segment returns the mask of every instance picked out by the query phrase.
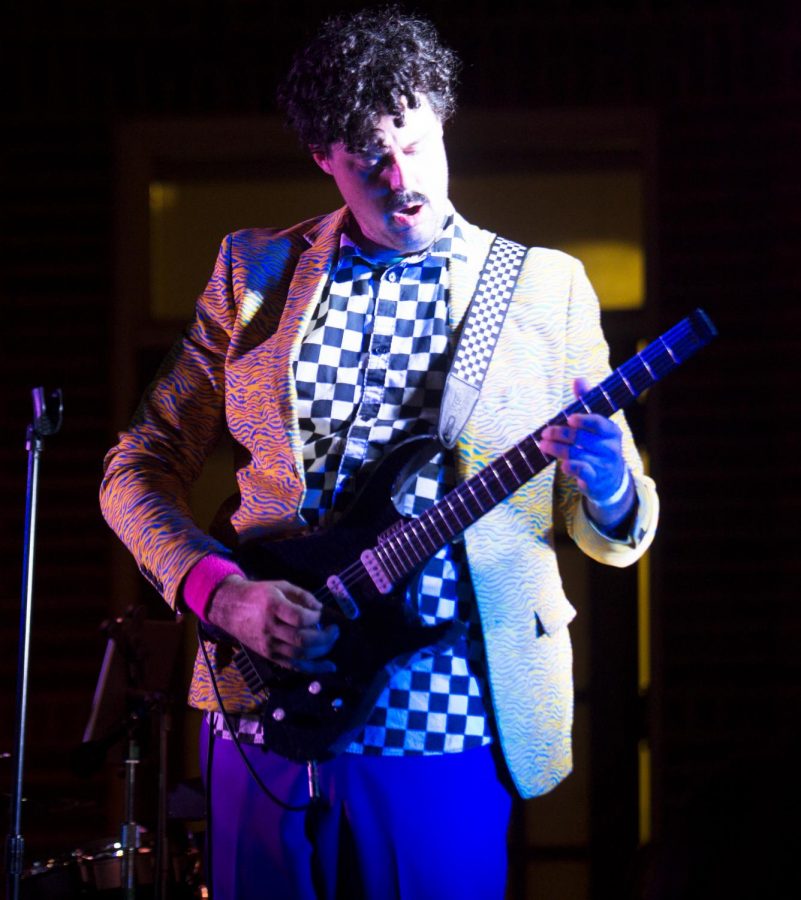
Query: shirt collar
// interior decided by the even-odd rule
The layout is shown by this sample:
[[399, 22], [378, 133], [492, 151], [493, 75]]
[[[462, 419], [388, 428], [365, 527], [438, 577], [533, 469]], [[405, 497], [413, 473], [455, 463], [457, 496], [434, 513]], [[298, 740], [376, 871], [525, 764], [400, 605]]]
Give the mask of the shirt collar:
[[462, 225], [463, 220], [449, 202], [445, 222], [441, 232], [434, 241], [426, 250], [414, 254], [393, 256], [389, 254], [377, 258], [364, 251], [349, 237], [344, 228], [346, 221], [344, 219], [339, 244], [339, 257], [336, 265], [337, 269], [345, 260], [349, 260], [356, 256], [363, 260], [372, 268], [386, 268], [393, 265], [418, 264], [430, 257], [448, 260], [455, 258], [463, 262], [467, 262], [467, 246]]

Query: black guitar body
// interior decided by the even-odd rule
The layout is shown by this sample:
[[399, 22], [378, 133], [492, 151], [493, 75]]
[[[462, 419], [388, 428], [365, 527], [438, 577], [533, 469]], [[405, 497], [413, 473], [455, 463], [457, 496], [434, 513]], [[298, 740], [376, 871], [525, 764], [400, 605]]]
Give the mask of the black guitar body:
[[[363, 549], [381, 544], [382, 533], [401, 519], [391, 500], [397, 481], [412, 460], [433, 446], [430, 438], [412, 438], [399, 445], [380, 462], [344, 517], [333, 528], [294, 538], [254, 542], [242, 546], [236, 560], [250, 578], [288, 581], [311, 591], [324, 605], [323, 624], [336, 623], [341, 632], [328, 658], [337, 666], [337, 672], [309, 676], [272, 663], [247, 648], [241, 648], [233, 658], [252, 692], [267, 694], [262, 711], [267, 746], [279, 754], [293, 760], [325, 760], [342, 751], [366, 721], [378, 697], [397, 666], [425, 647], [453, 645], [464, 630], [458, 622], [427, 626], [405, 601], [405, 581], [387, 594], [380, 593], [359, 559]], [[359, 610], [356, 618], [348, 618], [325, 582], [334, 573], [341, 579]]]
[[[390, 500], [403, 480], [434, 454], [435, 445], [430, 438], [412, 438], [399, 445], [380, 462], [348, 512], [334, 527], [304, 537], [251, 543], [242, 547], [237, 560], [251, 578], [289, 581], [310, 590], [324, 605], [323, 621], [338, 623], [341, 633], [330, 655], [337, 673], [309, 677], [273, 664], [244, 647], [235, 654], [235, 662], [254, 694], [267, 696], [263, 709], [266, 741], [271, 749], [292, 760], [324, 760], [343, 750], [366, 720], [392, 673], [412, 655], [432, 645], [451, 646], [465, 630], [459, 622], [427, 627], [404, 601], [406, 584], [429, 558], [553, 461], [538, 448], [542, 427], [523, 438], [488, 465], [460, 483], [415, 519], [401, 518]], [[573, 412], [611, 416], [704, 346], [716, 335], [714, 326], [702, 310], [695, 310], [545, 424], [563, 424]], [[234, 642], [220, 632], [214, 637]]]

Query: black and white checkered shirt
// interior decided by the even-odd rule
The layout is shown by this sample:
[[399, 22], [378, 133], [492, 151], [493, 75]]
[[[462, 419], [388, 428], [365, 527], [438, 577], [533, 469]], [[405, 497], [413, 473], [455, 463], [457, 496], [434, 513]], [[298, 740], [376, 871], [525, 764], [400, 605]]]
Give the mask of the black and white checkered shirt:
[[[465, 256], [466, 247], [457, 215], [451, 214], [438, 240], [424, 254], [380, 260], [368, 258], [343, 233], [336, 265], [304, 337], [295, 369], [299, 421], [307, 487], [300, 511], [310, 526], [331, 524], [352, 500], [357, 475], [362, 477], [390, 448], [411, 435], [435, 433], [451, 352], [448, 331], [448, 260]], [[452, 649], [423, 652], [394, 674], [378, 701], [362, 733], [348, 746], [347, 752], [383, 755], [430, 754], [459, 751], [492, 742], [483, 640], [462, 542], [442, 547], [407, 588], [406, 598], [427, 624], [457, 618], [466, 624], [465, 635]], [[455, 485], [452, 454], [444, 452], [425, 465], [405, 490], [397, 506], [404, 515], [418, 515]], [[243, 719], [237, 730], [243, 739], [263, 743], [259, 726]], [[225, 735], [221, 717], [214, 716], [215, 730]]]

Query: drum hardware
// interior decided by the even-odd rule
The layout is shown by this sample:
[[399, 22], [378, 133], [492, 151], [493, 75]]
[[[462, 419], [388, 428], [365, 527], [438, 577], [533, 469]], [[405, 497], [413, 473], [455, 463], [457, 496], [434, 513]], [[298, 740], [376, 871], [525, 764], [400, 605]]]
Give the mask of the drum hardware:
[[[122, 895], [127, 900], [135, 900], [137, 885], [143, 875], [143, 858], [147, 858], [156, 900], [167, 898], [170, 860], [167, 830], [167, 784], [168, 738], [171, 725], [172, 686], [182, 638], [182, 629], [178, 621], [146, 620], [144, 607], [128, 610], [125, 616], [105, 623], [102, 627], [108, 639], [84, 740], [74, 757], [76, 769], [86, 774], [101, 766], [108, 751], [125, 738], [126, 750], [123, 761], [125, 783], [123, 817], [116, 849], [112, 855], [105, 849], [100, 862], [111, 860], [119, 867]], [[142, 830], [136, 816], [137, 773], [141, 757], [141, 740], [145, 726], [150, 726], [155, 715], [158, 722], [158, 748], [157, 824], [155, 845], [143, 847], [141, 843]]]
[[20, 893], [22, 900], [70, 900], [81, 897], [82, 892], [81, 881], [74, 855], [70, 853], [60, 855], [44, 860], [35, 861], [22, 874]]
[[[46, 394], [42, 386], [32, 390], [33, 418], [26, 431], [28, 470], [25, 513], [14, 748], [0, 753], [0, 760], [10, 759], [13, 769], [9, 808], [10, 828], [6, 841], [7, 900], [56, 897], [62, 900], [87, 895], [82, 875], [107, 862], [120, 867], [119, 887], [124, 886], [126, 900], [134, 900], [136, 883], [150, 871], [156, 900], [165, 900], [172, 867], [167, 839], [166, 763], [171, 701], [170, 687], [181, 642], [181, 626], [174, 621], [148, 621], [140, 608], [106, 625], [109, 640], [84, 739], [89, 754], [82, 754], [86, 774], [103, 763], [108, 748], [127, 736], [125, 806], [119, 841], [111, 842], [98, 854], [80, 850], [34, 862], [24, 870], [25, 843], [21, 827], [33, 594], [33, 585], [40, 458], [44, 448], [44, 439], [59, 432], [64, 409], [60, 389]], [[136, 771], [140, 756], [138, 730], [154, 711], [159, 717], [159, 793], [156, 847], [142, 844], [142, 830], [134, 818]], [[199, 853], [195, 852], [190, 865], [195, 878], [200, 871]]]
[[[82, 898], [113, 898], [117, 900], [125, 894], [123, 868], [124, 850], [119, 838], [104, 838], [83, 843], [78, 849], [34, 862], [23, 872], [21, 886], [21, 900], [78, 900]], [[203, 880], [201, 855], [193, 835], [189, 832], [183, 837], [177, 834], [168, 866], [167, 897], [171, 900], [194, 900], [208, 896]], [[139, 826], [136, 837], [137, 846], [133, 859], [137, 899], [154, 898], [158, 880], [155, 835]]]

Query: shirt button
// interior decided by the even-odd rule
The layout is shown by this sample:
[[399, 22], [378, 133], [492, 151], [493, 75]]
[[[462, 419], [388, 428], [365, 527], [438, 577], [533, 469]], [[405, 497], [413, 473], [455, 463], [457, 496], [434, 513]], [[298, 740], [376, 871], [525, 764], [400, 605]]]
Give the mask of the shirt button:
[[397, 281], [397, 275], [394, 271], [390, 271], [387, 275], [387, 279], [391, 282], [393, 282], [393, 283]]

